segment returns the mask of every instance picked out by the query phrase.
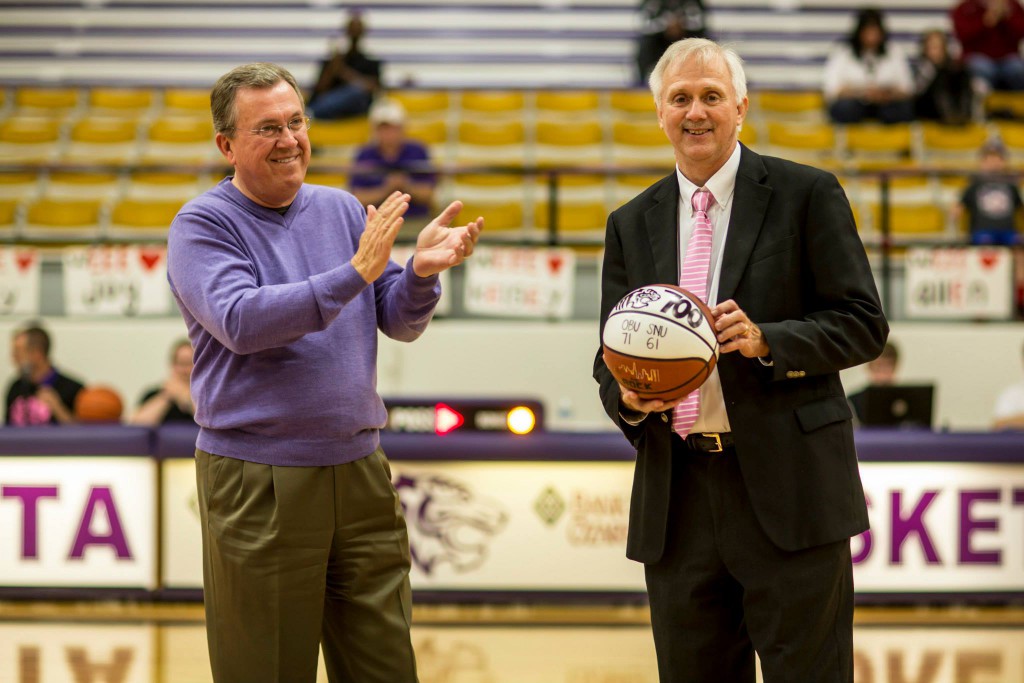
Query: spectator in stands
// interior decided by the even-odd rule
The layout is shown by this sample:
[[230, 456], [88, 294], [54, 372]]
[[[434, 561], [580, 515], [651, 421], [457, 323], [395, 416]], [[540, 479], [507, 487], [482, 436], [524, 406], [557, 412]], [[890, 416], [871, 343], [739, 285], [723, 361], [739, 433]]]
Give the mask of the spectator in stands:
[[915, 89], [915, 112], [918, 119], [937, 121], [950, 125], [960, 125], [968, 123], [975, 116], [976, 100], [971, 77], [963, 63], [950, 54], [948, 37], [942, 30], [928, 30], [921, 36], [921, 53], [913, 65]]
[[350, 190], [364, 206], [378, 205], [396, 191], [407, 194], [411, 197], [403, 231], [422, 229], [433, 215], [436, 175], [424, 169], [430, 165], [429, 152], [424, 145], [405, 136], [405, 111], [397, 101], [380, 100], [371, 108], [369, 117], [373, 132], [373, 141], [358, 150], [354, 160], [355, 168], [350, 179]]
[[6, 399], [6, 425], [11, 426], [30, 426], [48, 424], [70, 424], [75, 422], [73, 411], [76, 397], [83, 387], [81, 382], [59, 372], [50, 362], [51, 340], [49, 334], [38, 325], [33, 324], [15, 333], [12, 339], [12, 359], [19, 376], [9, 386]]
[[175, 343], [171, 350], [170, 371], [162, 385], [149, 389], [143, 396], [137, 409], [129, 419], [129, 424], [155, 426], [169, 422], [194, 422], [194, 409], [190, 389], [190, 380], [193, 364], [193, 352], [190, 342], [185, 338]]
[[1014, 176], [1009, 173], [1007, 147], [997, 138], [993, 138], [984, 144], [980, 151], [980, 173], [975, 176], [963, 193], [959, 204], [953, 207], [954, 218], [958, 223], [966, 218], [970, 241], [974, 245], [1014, 245], [1020, 242], [1018, 227], [1023, 216], [1024, 204]]
[[1024, 430], [1024, 379], [1005, 388], [997, 398], [994, 410], [994, 419], [993, 428], [997, 430]]
[[869, 388], [881, 386], [889, 386], [894, 384], [899, 361], [899, 353], [898, 348], [893, 342], [889, 341], [885, 345], [880, 355], [875, 359], [866, 364], [868, 379], [867, 385], [860, 390], [851, 394], [847, 397], [856, 418], [859, 423], [864, 421], [865, 410], [865, 397]]
[[961, 45], [965, 61], [972, 74], [982, 79], [989, 89], [1002, 90], [1024, 90], [1024, 61], [1020, 54], [1021, 41], [1024, 37], [1024, 7], [1016, 0], [963, 0], [952, 11], [952, 21], [955, 35]]
[[669, 45], [681, 39], [695, 37], [707, 37], [704, 0], [642, 0], [639, 7], [645, 27], [638, 40], [637, 51], [638, 84], [645, 85], [653, 68]]
[[830, 116], [835, 123], [845, 124], [862, 122], [867, 119], [878, 119], [885, 123], [907, 122], [913, 120], [913, 78], [908, 60], [898, 46], [889, 42], [881, 12], [876, 9], [863, 9], [858, 13], [855, 28], [848, 38], [832, 50], [826, 62], [824, 73], [824, 93]]
[[202, 524], [207, 640], [215, 683], [315, 680], [318, 646], [322, 646], [329, 680], [368, 683], [416, 683], [416, 669], [411, 641], [410, 552], [407, 529], [378, 436], [387, 416], [376, 390], [377, 330], [397, 340], [414, 341], [426, 329], [440, 295], [438, 275], [473, 253], [483, 221], [448, 227], [463, 206], [454, 201], [418, 235], [415, 253], [403, 267], [389, 258], [410, 197], [396, 191], [377, 207], [363, 208], [349, 192], [304, 182], [311, 157], [302, 97], [293, 75], [276, 64], [241, 65], [220, 78], [210, 93], [217, 147], [235, 172], [183, 207], [172, 222], [168, 237], [168, 280], [195, 349], [192, 383], [199, 431], [196, 454], [199, 509]]
[[368, 56], [362, 50], [360, 45], [365, 29], [360, 13], [352, 13], [344, 29], [348, 40], [348, 46], [335, 45], [332, 55], [322, 62], [320, 72], [306, 110], [314, 117], [320, 119], [339, 119], [366, 115], [381, 84], [381, 62]]

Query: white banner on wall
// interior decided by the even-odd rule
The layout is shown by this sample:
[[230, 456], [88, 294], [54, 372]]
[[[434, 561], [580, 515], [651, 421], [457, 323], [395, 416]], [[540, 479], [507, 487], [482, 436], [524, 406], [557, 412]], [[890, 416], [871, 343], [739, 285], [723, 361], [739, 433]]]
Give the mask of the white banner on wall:
[[147, 457], [73, 457], [57, 456], [5, 457], [0, 462], [0, 584], [10, 586], [156, 588], [156, 461]]
[[127, 245], [121, 246], [70, 247], [63, 251], [64, 306], [67, 315], [110, 315], [123, 316], [172, 314], [173, 308], [168, 289], [167, 277], [166, 248], [162, 246]]
[[961, 247], [957, 248], [909, 248], [906, 257], [906, 313], [909, 318], [949, 319], [1007, 319], [1012, 315], [1013, 295], [1012, 277], [1013, 253], [1008, 247]]
[[859, 591], [899, 592], [988, 591], [1024, 592], [1024, 484], [1024, 464], [951, 463], [862, 463], [861, 471], [869, 506], [872, 529], [852, 540], [856, 586]]
[[[488, 462], [402, 462], [392, 463], [394, 481], [405, 509], [413, 556], [412, 583], [415, 589], [466, 590], [543, 590], [644, 591], [643, 567], [624, 558], [633, 464], [624, 462], [530, 463]], [[945, 463], [862, 463], [861, 471], [870, 505], [871, 531], [852, 540], [857, 591], [866, 592], [1024, 592], [1024, 465]], [[201, 586], [201, 543], [191, 460], [164, 462], [164, 576], [170, 587]]]
[[[452, 299], [450, 269], [439, 274], [439, 279], [442, 291], [440, 299], [435, 310], [435, 314], [440, 315], [447, 315], [451, 313], [452, 305]], [[412, 257], [415, 251], [415, 247], [402, 245], [393, 246], [391, 253], [391, 259], [404, 268]]]
[[40, 304], [41, 260], [37, 249], [24, 247], [1, 247], [0, 252], [0, 315], [38, 315]]
[[466, 262], [464, 293], [466, 310], [472, 313], [491, 316], [536, 318], [569, 318], [572, 312], [575, 272], [575, 253], [569, 248], [527, 248], [481, 247]]

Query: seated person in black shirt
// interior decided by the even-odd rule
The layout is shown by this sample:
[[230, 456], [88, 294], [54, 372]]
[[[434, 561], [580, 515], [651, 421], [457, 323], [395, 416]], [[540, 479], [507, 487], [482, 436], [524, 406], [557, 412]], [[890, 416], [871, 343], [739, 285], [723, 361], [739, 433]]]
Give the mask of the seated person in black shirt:
[[867, 363], [866, 368], [868, 376], [868, 386], [848, 396], [848, 400], [852, 408], [858, 423], [863, 423], [865, 418], [865, 396], [868, 388], [873, 387], [894, 385], [899, 358], [899, 353], [897, 347], [892, 342], [887, 342], [878, 358]]
[[381, 61], [370, 58], [362, 52], [359, 43], [364, 33], [364, 25], [359, 14], [352, 14], [346, 26], [346, 32], [349, 42], [347, 49], [343, 51], [336, 46], [330, 57], [322, 62], [320, 73], [306, 109], [315, 119], [337, 119], [364, 115], [368, 112], [374, 96], [380, 86], [381, 74]]
[[153, 387], [144, 394], [137, 409], [129, 419], [129, 424], [149, 426], [155, 426], [170, 422], [194, 422], [194, 408], [190, 392], [190, 377], [193, 366], [193, 351], [188, 339], [181, 339], [172, 346], [170, 371], [162, 386]]
[[11, 426], [26, 426], [74, 423], [73, 408], [76, 396], [83, 387], [82, 383], [58, 372], [50, 362], [51, 341], [48, 332], [37, 326], [31, 326], [15, 333], [12, 342], [12, 360], [19, 374], [9, 387], [6, 399], [6, 425]]

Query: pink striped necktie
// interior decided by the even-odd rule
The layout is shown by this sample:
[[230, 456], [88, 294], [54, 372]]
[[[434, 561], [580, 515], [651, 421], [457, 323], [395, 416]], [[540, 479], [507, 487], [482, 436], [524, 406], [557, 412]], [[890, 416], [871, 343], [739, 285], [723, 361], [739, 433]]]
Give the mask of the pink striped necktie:
[[[693, 226], [684, 257], [680, 278], [680, 286], [707, 303], [707, 284], [712, 246], [712, 226], [706, 211], [714, 201], [713, 195], [707, 189], [699, 189], [693, 193], [691, 201], [695, 214]], [[700, 393], [699, 389], [687, 395], [683, 402], [674, 407], [672, 426], [674, 431], [683, 439], [687, 436], [695, 423], [700, 410]]]

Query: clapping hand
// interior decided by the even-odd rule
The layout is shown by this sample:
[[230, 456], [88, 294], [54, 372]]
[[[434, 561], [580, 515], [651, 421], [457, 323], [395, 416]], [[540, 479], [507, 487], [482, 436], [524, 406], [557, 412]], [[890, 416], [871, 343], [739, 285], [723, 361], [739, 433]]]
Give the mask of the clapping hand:
[[395, 239], [404, 221], [403, 217], [409, 206], [410, 195], [394, 191], [378, 208], [371, 205], [367, 207], [367, 222], [359, 241], [358, 249], [352, 260], [352, 265], [367, 283], [372, 283], [383, 273], [389, 260]]
[[451, 222], [462, 209], [462, 202], [454, 201], [442, 213], [427, 225], [419, 234], [413, 259], [413, 270], [420, 277], [427, 277], [441, 272], [464, 261], [473, 251], [483, 226], [483, 218], [479, 217], [465, 226], [449, 227]]

